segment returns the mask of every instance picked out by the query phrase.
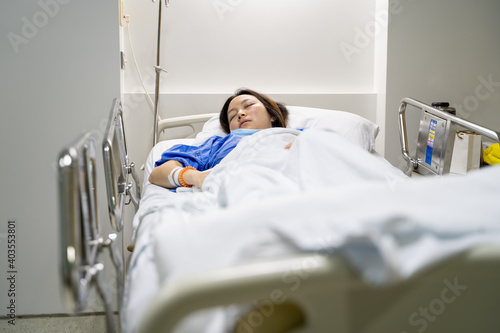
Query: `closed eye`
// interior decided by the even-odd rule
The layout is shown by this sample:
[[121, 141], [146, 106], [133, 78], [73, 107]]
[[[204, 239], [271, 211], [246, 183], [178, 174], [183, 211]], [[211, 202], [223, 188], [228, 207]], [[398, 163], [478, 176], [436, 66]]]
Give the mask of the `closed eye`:
[[233, 110], [234, 111], [230, 111], [228, 114], [228, 120], [230, 121], [236, 116], [237, 112]]

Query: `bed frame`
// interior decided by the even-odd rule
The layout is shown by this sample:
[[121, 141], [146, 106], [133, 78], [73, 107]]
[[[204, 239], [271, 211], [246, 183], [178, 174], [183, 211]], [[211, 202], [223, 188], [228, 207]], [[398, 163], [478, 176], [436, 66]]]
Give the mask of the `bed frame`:
[[61, 239], [63, 251], [61, 252], [63, 280], [68, 301], [73, 301], [73, 307], [78, 310], [82, 308], [88, 292], [88, 284], [80, 281], [87, 281], [100, 270], [97, 264], [97, 257], [98, 249], [97, 244], [88, 242], [91, 239], [95, 239], [99, 232], [99, 225], [97, 221], [97, 216], [95, 154], [95, 144], [89, 135], [84, 135], [75, 142], [61, 152], [58, 161], [60, 215]]
[[59, 153], [58, 165], [61, 243], [61, 254], [60, 261], [63, 280], [63, 287], [66, 305], [73, 311], [82, 311], [85, 305], [91, 288], [95, 285], [97, 288], [105, 307], [107, 327], [107, 332], [116, 332], [115, 326], [112, 295], [104, 277], [104, 265], [99, 260], [99, 255], [104, 248], [108, 248], [117, 273], [117, 282], [119, 299], [120, 303], [123, 287], [123, 267], [121, 253], [114, 242], [117, 238], [117, 234], [113, 233], [109, 234], [106, 239], [102, 237], [100, 225], [98, 220], [96, 162], [95, 143], [90, 134], [86, 133]]
[[[322, 255], [314, 253], [215, 270], [187, 277], [161, 289], [142, 320], [138, 332], [171, 332], [180, 320], [196, 310], [232, 304], [252, 304], [256, 307], [234, 330], [238, 332], [277, 333], [273, 326], [273, 319], [284, 321], [272, 315], [285, 299], [295, 305], [305, 320], [291, 328], [290, 332], [410, 332], [415, 331], [436, 332], [451, 331], [455, 332], [486, 331], [500, 327], [500, 317], [496, 314], [500, 305], [500, 289], [495, 287], [500, 279], [500, 246], [490, 246], [471, 250], [447, 260], [406, 281], [385, 287], [369, 285], [339, 256]], [[112, 240], [117, 236], [112, 233], [106, 241], [102, 240], [97, 222], [95, 162], [94, 142], [88, 133], [62, 152], [59, 161], [62, 244], [63, 281], [69, 300], [76, 310], [81, 310], [92, 282], [95, 282], [106, 304], [111, 308], [109, 293], [105, 292], [106, 286], [100, 275], [104, 267], [96, 260], [102, 247], [109, 247], [118, 271], [124, 269]], [[135, 201], [128, 175], [134, 175], [133, 164], [128, 162], [121, 104], [117, 98], [113, 103], [103, 145], [104, 164], [111, 224], [117, 232], [123, 229], [123, 206], [127, 195], [138, 206], [140, 197]], [[158, 124], [158, 130], [180, 126], [192, 126], [192, 122], [204, 122], [215, 114], [198, 115], [165, 120]], [[404, 113], [407, 103], [433, 112], [439, 111], [410, 99], [404, 99], [400, 108], [403, 155], [411, 160], [407, 154]], [[108, 313], [108, 331], [115, 332], [114, 322]], [[286, 282], [291, 273], [294, 278], [293, 288]], [[488, 132], [488, 137], [498, 136], [499, 132]], [[456, 318], [466, 318], [466, 324]], [[140, 195], [140, 187], [135, 189]]]
[[[500, 291], [496, 286], [500, 277], [500, 247], [485, 247], [474, 249], [447, 261], [407, 281], [386, 287], [375, 287], [367, 284], [341, 257], [307, 254], [295, 257], [237, 266], [185, 277], [181, 281], [161, 289], [155, 300], [150, 306], [138, 332], [171, 332], [183, 317], [200, 309], [233, 304], [256, 304], [253, 312], [234, 330], [238, 332], [276, 333], [273, 314], [284, 300], [296, 304], [306, 321], [294, 327], [293, 333], [342, 332], [410, 332], [415, 331], [436, 332], [487, 332], [500, 326], [500, 319], [496, 312], [500, 305]], [[293, 286], [285, 283], [292, 271], [295, 279]], [[427, 309], [430, 315], [426, 318], [420, 309]], [[281, 322], [292, 319], [277, 318]], [[467, 324], [462, 320], [456, 318], [466, 318]], [[458, 287], [452, 291], [454, 283]]]
[[[86, 133], [60, 152], [58, 162], [61, 239], [61, 265], [64, 291], [66, 302], [73, 311], [81, 311], [85, 306], [90, 289], [95, 285], [105, 305], [108, 332], [116, 332], [112, 295], [104, 277], [104, 264], [98, 261], [99, 255], [105, 247], [110, 250], [110, 255], [116, 274], [118, 306], [120, 309], [123, 296], [124, 272], [124, 262], [122, 253], [115, 242], [118, 236], [115, 232], [103, 238], [98, 218], [97, 192], [96, 157], [95, 143], [90, 133]], [[118, 98], [113, 100], [102, 144], [103, 159], [109, 218], [113, 231], [120, 232], [123, 228], [125, 206], [132, 202], [137, 210], [140, 199], [140, 184], [138, 175], [134, 168], [134, 163], [129, 161], [125, 136], [122, 105]], [[129, 182], [129, 174], [135, 183], [135, 192], [133, 183]]]
[[[113, 101], [102, 145], [103, 156], [107, 195], [109, 216], [112, 227], [115, 231], [121, 231], [123, 227], [125, 206], [132, 202], [137, 210], [138, 208], [141, 194], [140, 181], [133, 162], [129, 162], [124, 125], [123, 118], [123, 109], [120, 101], [118, 98]], [[135, 184], [135, 192], [133, 189], [133, 185], [128, 179], [131, 174]]]

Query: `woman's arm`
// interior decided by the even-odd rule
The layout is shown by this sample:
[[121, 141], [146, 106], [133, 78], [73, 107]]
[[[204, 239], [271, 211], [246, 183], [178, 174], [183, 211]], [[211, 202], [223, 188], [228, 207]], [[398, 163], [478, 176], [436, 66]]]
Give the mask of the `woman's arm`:
[[168, 188], [176, 188], [175, 184], [171, 184], [168, 179], [168, 177], [172, 170], [177, 167], [182, 167], [182, 164], [180, 162], [173, 160], [169, 160], [153, 169], [149, 177], [149, 182], [156, 185]]
[[[171, 184], [168, 177], [174, 168], [179, 167], [183, 168], [180, 162], [174, 160], [170, 160], [153, 169], [149, 177], [149, 181], [153, 184], [167, 188], [176, 188], [175, 184]], [[183, 174], [183, 179], [186, 184], [201, 188], [206, 177], [211, 171], [207, 171], [201, 172], [197, 170], [187, 169]]]

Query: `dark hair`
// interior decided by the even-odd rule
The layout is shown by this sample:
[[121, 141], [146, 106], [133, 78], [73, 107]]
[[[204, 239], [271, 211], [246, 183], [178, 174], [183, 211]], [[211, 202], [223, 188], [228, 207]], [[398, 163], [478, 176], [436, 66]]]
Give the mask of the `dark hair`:
[[265, 107], [270, 116], [275, 119], [272, 123], [272, 127], [286, 127], [287, 123], [288, 115], [288, 111], [285, 105], [281, 103], [276, 102], [266, 95], [257, 92], [246, 88], [242, 88], [237, 90], [234, 94], [227, 99], [221, 110], [219, 118], [221, 126], [226, 133], [230, 133], [229, 122], [227, 114], [228, 112], [229, 105], [234, 98], [241, 95], [251, 95], [257, 98]]

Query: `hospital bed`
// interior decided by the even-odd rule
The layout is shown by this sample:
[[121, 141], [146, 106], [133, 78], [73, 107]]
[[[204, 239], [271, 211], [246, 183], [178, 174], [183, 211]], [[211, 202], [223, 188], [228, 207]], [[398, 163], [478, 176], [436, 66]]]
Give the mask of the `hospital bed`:
[[[109, 132], [117, 133], [123, 140], [117, 140], [106, 159], [115, 160], [122, 172], [107, 172], [107, 185], [114, 184], [110, 193], [110, 218], [114, 227], [123, 225], [122, 206], [127, 200], [116, 200], [120, 196], [138, 198], [133, 224], [135, 245], [127, 274], [121, 316], [121, 329], [125, 332], [468, 332], [496, 332], [500, 327], [500, 288], [497, 284], [500, 277], [500, 175], [498, 167], [490, 167], [463, 177], [442, 177], [413, 180], [372, 150], [379, 127], [365, 118], [345, 112], [291, 106], [289, 129], [273, 129], [262, 131], [243, 141], [207, 179], [203, 191], [185, 190], [175, 193], [148, 183], [148, 176], [163, 151], [174, 144], [199, 144], [210, 136], [222, 134], [216, 115], [187, 118], [189, 122], [207, 120], [202, 129], [191, 138], [175, 139], [158, 142], [151, 150], [144, 166], [143, 184], [133, 193], [126, 174], [133, 174], [124, 148], [124, 135], [108, 123]], [[160, 133], [164, 126], [185, 125], [185, 118], [164, 121], [158, 125]], [[114, 100], [109, 122], [121, 113], [121, 103]], [[404, 107], [409, 104], [435, 112], [433, 108], [405, 98]], [[96, 262], [92, 260], [74, 264], [73, 273]], [[67, 280], [67, 289], [80, 291], [81, 286], [74, 280]], [[292, 139], [294, 143], [288, 153], [279, 149]], [[477, 195], [456, 198], [464, 189]], [[73, 242], [85, 243], [89, 238], [74, 236]], [[283, 157], [291, 162], [287, 165], [279, 164]], [[318, 173], [328, 171], [327, 178], [319, 177]], [[74, 221], [70, 224], [81, 226], [83, 221]], [[302, 133], [294, 128], [309, 128]], [[244, 203], [233, 199], [244, 197]]]

